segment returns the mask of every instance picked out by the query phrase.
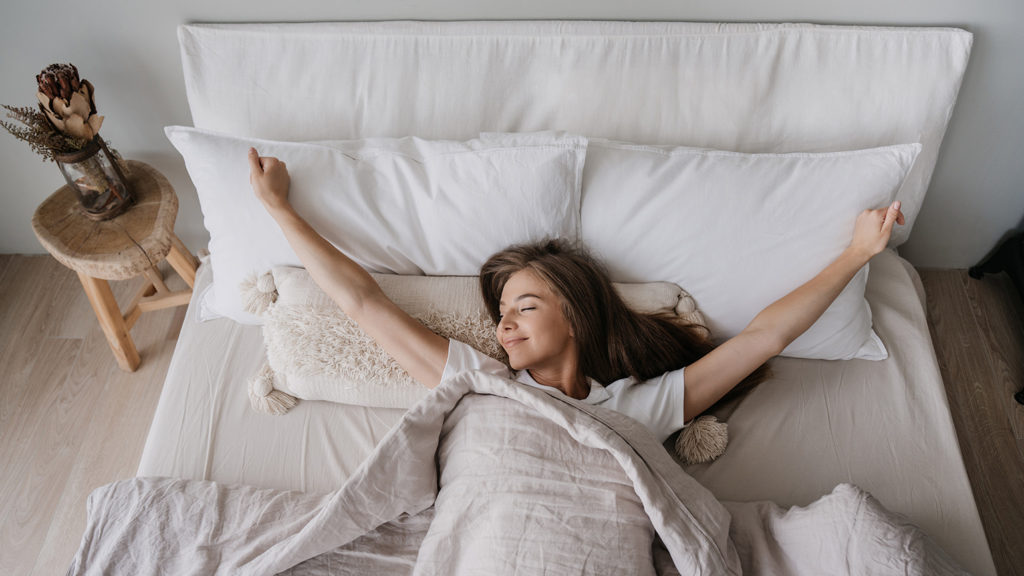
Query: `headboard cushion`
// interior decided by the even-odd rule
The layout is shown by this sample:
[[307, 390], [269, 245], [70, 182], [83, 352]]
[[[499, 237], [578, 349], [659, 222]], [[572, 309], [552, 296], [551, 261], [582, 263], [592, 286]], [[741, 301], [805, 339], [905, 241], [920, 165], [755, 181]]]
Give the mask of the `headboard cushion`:
[[198, 24], [181, 26], [179, 32], [187, 92], [195, 126], [237, 135], [286, 140], [344, 139], [377, 136], [470, 139], [482, 131], [513, 132], [555, 130], [646, 144], [677, 144], [746, 152], [806, 152], [852, 150], [920, 141], [922, 152], [899, 194], [908, 223], [894, 233], [894, 246], [906, 240], [924, 197], [970, 53], [972, 34], [959, 29], [826, 26], [803, 24], [726, 24], [669, 22], [495, 21], [489, 22], [368, 22], [281, 24]]

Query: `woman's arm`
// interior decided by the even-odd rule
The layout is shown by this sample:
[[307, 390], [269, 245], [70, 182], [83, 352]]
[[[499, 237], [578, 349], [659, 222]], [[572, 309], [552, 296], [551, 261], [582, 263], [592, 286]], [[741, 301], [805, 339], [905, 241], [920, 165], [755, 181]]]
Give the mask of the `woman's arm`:
[[430, 330], [389, 300], [371, 276], [361, 267], [338, 250], [315, 231], [293, 208], [288, 200], [290, 180], [285, 164], [275, 158], [263, 157], [253, 148], [249, 150], [250, 181], [257, 196], [283, 231], [289, 243], [313, 279], [328, 296], [416, 380], [429, 388], [436, 387], [440, 382], [448, 356], [448, 341]]
[[685, 369], [684, 419], [688, 421], [710, 407], [764, 362], [777, 355], [794, 340], [814, 324], [860, 269], [887, 245], [894, 224], [905, 222], [898, 202], [894, 202], [888, 209], [866, 210], [858, 216], [851, 244], [839, 257], [815, 277], [760, 312], [741, 333], [730, 339]]

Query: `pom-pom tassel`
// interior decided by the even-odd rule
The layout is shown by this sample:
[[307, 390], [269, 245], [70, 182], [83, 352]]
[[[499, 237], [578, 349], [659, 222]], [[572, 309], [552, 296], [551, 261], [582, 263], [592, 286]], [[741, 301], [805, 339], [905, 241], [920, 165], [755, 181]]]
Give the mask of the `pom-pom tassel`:
[[268, 364], [264, 364], [258, 373], [249, 380], [248, 392], [251, 405], [255, 410], [274, 415], [282, 415], [296, 405], [298, 399], [286, 393], [273, 387], [274, 373]]
[[676, 454], [687, 464], [708, 463], [724, 453], [728, 442], [728, 436], [727, 423], [718, 421], [715, 416], [705, 415], [697, 418], [681, 431], [676, 442]]
[[276, 300], [278, 295], [272, 273], [268, 271], [260, 275], [251, 274], [241, 283], [240, 288], [244, 309], [248, 312], [257, 315], [263, 315]]

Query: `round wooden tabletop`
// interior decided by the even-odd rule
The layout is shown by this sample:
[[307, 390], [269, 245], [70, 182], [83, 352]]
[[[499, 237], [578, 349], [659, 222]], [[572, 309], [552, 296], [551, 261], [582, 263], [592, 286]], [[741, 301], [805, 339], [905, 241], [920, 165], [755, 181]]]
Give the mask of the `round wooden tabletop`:
[[137, 276], [164, 259], [171, 248], [174, 224], [178, 208], [178, 200], [168, 180], [154, 168], [140, 161], [127, 160], [130, 171], [127, 181], [136, 194], [135, 203], [119, 216], [105, 221], [94, 221], [87, 218], [82, 212], [74, 191], [65, 184], [39, 205], [32, 219], [32, 226], [40, 242], [56, 259], [69, 268], [95, 278], [110, 280], [123, 280]]

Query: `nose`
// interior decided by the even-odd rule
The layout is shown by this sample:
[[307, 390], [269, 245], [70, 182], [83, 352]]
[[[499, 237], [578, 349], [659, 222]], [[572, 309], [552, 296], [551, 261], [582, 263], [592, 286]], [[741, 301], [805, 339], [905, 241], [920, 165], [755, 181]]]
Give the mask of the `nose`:
[[499, 331], [507, 331], [513, 329], [515, 326], [515, 324], [511, 317], [511, 314], [506, 314], [500, 318], [497, 326]]

